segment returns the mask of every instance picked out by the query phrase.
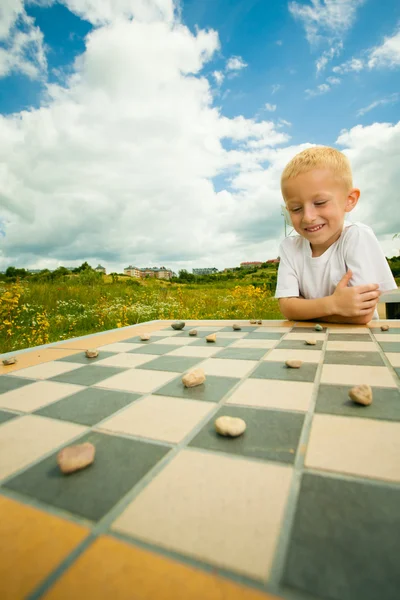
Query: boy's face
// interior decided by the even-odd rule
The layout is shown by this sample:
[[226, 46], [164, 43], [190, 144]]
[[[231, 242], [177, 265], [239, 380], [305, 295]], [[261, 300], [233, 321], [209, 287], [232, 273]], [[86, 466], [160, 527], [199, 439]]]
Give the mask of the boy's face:
[[351, 211], [357, 203], [360, 193], [358, 189], [347, 190], [345, 183], [328, 169], [314, 169], [285, 182], [282, 191], [285, 200], [286, 206], [289, 211], [294, 229], [310, 242], [314, 256], [319, 256], [340, 237], [343, 227], [345, 213]]

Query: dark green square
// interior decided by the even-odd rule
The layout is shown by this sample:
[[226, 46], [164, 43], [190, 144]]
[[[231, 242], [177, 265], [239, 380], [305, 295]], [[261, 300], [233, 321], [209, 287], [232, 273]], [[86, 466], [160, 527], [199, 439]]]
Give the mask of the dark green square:
[[172, 351], [177, 349], [177, 345], [157, 344], [150, 344], [152, 345], [142, 347], [137, 349], [130, 350], [126, 353], [150, 354], [155, 355], [161, 355], [166, 354]]
[[0, 424], [4, 423], [18, 416], [20, 415], [18, 415], [13, 413], [7, 412], [9, 411], [0, 410]]
[[87, 388], [36, 411], [36, 414], [48, 417], [90, 426], [95, 425], [107, 417], [118, 411], [141, 396], [138, 394], [93, 388]]
[[[188, 445], [195, 447], [232, 454], [236, 454], [247, 457], [271, 460], [287, 463], [294, 463], [296, 453], [305, 415], [286, 411], [264, 410], [251, 408], [223, 406], [212, 418]], [[242, 418], [246, 423], [246, 432], [237, 438], [230, 438], [219, 435], [215, 430], [214, 421], [221, 416], [228, 416]]]
[[[151, 344], [151, 343], [156, 341], [161, 338], [160, 336], [156, 337], [152, 336], [150, 340], [141, 340], [140, 336], [136, 336], [128, 339], [121, 340], [121, 342], [126, 343], [136, 343], [141, 344], [144, 346]], [[151, 336], [151, 332], [149, 332], [150, 334]]]
[[256, 330], [256, 329], [261, 326], [239, 326], [242, 328], [239, 330], [233, 330], [233, 328], [232, 326], [228, 326], [223, 328], [219, 331], [226, 333], [227, 332], [231, 332], [236, 333], [234, 332], [240, 333], [241, 331], [244, 332], [252, 332]]
[[262, 358], [269, 350], [266, 348], [227, 348], [220, 351], [212, 357], [214, 358], [237, 359], [248, 360], [258, 360]]
[[212, 402], [218, 402], [241, 380], [237, 378], [214, 376], [208, 375], [205, 383], [195, 387], [187, 388], [183, 385], [181, 377], [178, 377], [153, 393], [154, 394], [170, 396], [189, 399], [200, 400]]
[[396, 368], [394, 369], [399, 378], [400, 378], [400, 368]]
[[17, 492], [34, 498], [50, 505], [94, 521], [103, 517], [170, 449], [164, 446], [95, 432], [90, 432], [75, 443], [92, 442], [96, 448], [95, 462], [88, 468], [69, 475], [63, 475], [58, 468], [56, 461], [57, 452], [7, 482], [6, 487]]
[[381, 342], [379, 343], [381, 347], [384, 352], [400, 352], [400, 342], [393, 342], [387, 341], [389, 342]]
[[[220, 331], [213, 331], [207, 330], [209, 331], [203, 331], [201, 328], [193, 327], [192, 328], [185, 331], [180, 332], [177, 336], [173, 336], [178, 338], [183, 337], [192, 339], [197, 337], [198, 338], [203, 338], [214, 333], [217, 333], [217, 336]], [[197, 331], [197, 336], [190, 336], [188, 332], [192, 329], [196, 329]], [[229, 329], [230, 332], [233, 329]]]
[[250, 378], [270, 379], [279, 380], [295, 381], [314, 382], [315, 376], [318, 366], [317, 364], [309, 363], [303, 363], [301, 367], [297, 369], [289, 368], [283, 362], [262, 361], [260, 364], [250, 376]]
[[169, 356], [168, 356], [162, 356], [155, 359], [141, 366], [147, 370], [154, 370], [163, 371], [180, 372], [182, 373], [187, 370], [204, 361], [204, 358], [198, 357]]
[[255, 332], [249, 333], [241, 339], [262, 339], [277, 340], [281, 339], [281, 338], [283, 334], [274, 332], [270, 332], [266, 331], [267, 332]]
[[276, 347], [276, 349], [289, 349], [312, 350], [322, 350], [323, 345], [323, 341], [319, 341], [314, 345], [306, 344], [305, 340], [282, 340]]
[[383, 360], [378, 352], [374, 352], [336, 351], [326, 351], [324, 357], [324, 364], [346, 364], [353, 365], [376, 366], [385, 366]]
[[322, 333], [327, 331], [327, 327], [322, 325], [323, 329], [324, 330], [320, 331], [315, 330], [315, 326], [311, 327], [296, 327], [296, 326], [290, 331], [293, 333], [304, 333], [309, 334]]
[[121, 372], [128, 370], [124, 368], [101, 366], [85, 366], [75, 370], [49, 378], [49, 381], [53, 381], [65, 383], [71, 383], [73, 384], [90, 386], [95, 384]]
[[398, 389], [373, 387], [373, 403], [368, 406], [359, 405], [354, 402], [348, 397], [348, 393], [352, 386], [345, 386], [321, 384], [318, 391], [315, 412], [322, 413], [365, 418], [400, 421], [400, 393]]
[[360, 334], [355, 334], [335, 333], [329, 333], [328, 341], [341, 341], [364, 342], [366, 343], [371, 342], [371, 337], [368, 333]]
[[390, 325], [390, 329], [387, 331], [381, 331], [381, 329], [379, 328], [375, 328], [371, 330], [374, 335], [385, 335], [389, 336], [392, 334], [400, 334], [400, 328], [398, 327], [391, 327]]
[[284, 584], [310, 594], [314, 597], [336, 600], [398, 600], [400, 587], [400, 571], [399, 567], [400, 545], [400, 488], [392, 488], [388, 486], [306, 474], [302, 478], [283, 579]]
[[[224, 338], [218, 337], [218, 332], [217, 335], [216, 342], [207, 342], [205, 338], [198, 339], [190, 346], [205, 346], [210, 347], [214, 346], [219, 347], [225, 347], [229, 346], [236, 341], [238, 341], [234, 338]], [[237, 339], [241, 339], [243, 338], [239, 338]], [[209, 335], [212, 333], [208, 334]]]
[[85, 355], [85, 351], [77, 354], [64, 357], [56, 360], [58, 361], [89, 365], [93, 364], [100, 360], [113, 356], [115, 356], [115, 352], [107, 352], [100, 350], [98, 356], [94, 358], [89, 358]]
[[35, 380], [25, 379], [27, 378], [21, 378], [5, 375], [0, 375], [0, 393], [5, 393], [16, 389], [21, 388], [27, 385], [35, 382]]

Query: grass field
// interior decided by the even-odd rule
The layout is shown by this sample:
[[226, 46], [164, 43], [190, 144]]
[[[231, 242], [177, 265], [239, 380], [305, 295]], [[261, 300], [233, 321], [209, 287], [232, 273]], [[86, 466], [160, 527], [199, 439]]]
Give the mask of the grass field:
[[7, 352], [156, 319], [283, 319], [273, 293], [264, 286], [256, 287], [249, 282], [233, 280], [202, 285], [190, 284], [180, 284], [150, 280], [139, 282], [129, 279], [113, 280], [109, 277], [95, 280], [82, 277], [69, 277], [53, 282], [22, 281], [13, 283], [0, 283], [0, 352]]

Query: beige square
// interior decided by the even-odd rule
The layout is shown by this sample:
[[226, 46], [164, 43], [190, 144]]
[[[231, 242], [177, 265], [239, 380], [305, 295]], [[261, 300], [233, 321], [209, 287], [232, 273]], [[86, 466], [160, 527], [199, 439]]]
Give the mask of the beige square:
[[269, 361], [284, 362], [291, 359], [300, 360], [304, 362], [315, 363], [320, 362], [322, 355], [322, 350], [309, 350], [287, 349], [273, 349], [263, 360]]
[[233, 331], [231, 332], [221, 332], [217, 334], [217, 339], [219, 338], [226, 339], [230, 339], [232, 338], [237, 339], [242, 338], [248, 335], [248, 332], [237, 331]]
[[334, 327], [331, 325], [329, 325], [329, 333], [352, 334], [366, 334], [366, 336], [369, 332], [369, 329], [365, 327], [350, 327], [346, 325], [342, 325], [338, 324]]
[[268, 578], [284, 513], [292, 475], [292, 467], [197, 451], [185, 450], [163, 469], [131, 503], [113, 525], [113, 529], [141, 539], [262, 581]]
[[396, 384], [388, 368], [387, 367], [350, 365], [324, 364], [322, 370], [321, 383], [341, 385], [355, 385], [366, 384], [378, 387], [396, 387]]
[[253, 370], [259, 361], [232, 359], [225, 359], [211, 358], [201, 363], [201, 367], [205, 372], [206, 375], [212, 375], [232, 377], [240, 378], [245, 376]]
[[211, 343], [209, 346], [185, 346], [168, 352], [168, 356], [196, 357], [201, 357], [207, 358], [211, 356], [224, 349]]
[[318, 341], [323, 341], [327, 338], [326, 333], [316, 332], [314, 333], [308, 334], [296, 333], [289, 333], [284, 337], [285, 341], [289, 340], [294, 341], [305, 341], [306, 339], [310, 339], [312, 338]]
[[232, 343], [228, 348], [255, 348], [268, 349], [272, 348], [278, 344], [280, 340], [256, 339], [242, 339]]
[[278, 327], [260, 326], [253, 331], [256, 333], [276, 333], [287, 334], [289, 330], [287, 327]]
[[[400, 353], [390, 353], [390, 352], [385, 354], [387, 358], [393, 367], [400, 367]], [[1, 395], [0, 397], [1, 399]]]
[[115, 353], [124, 352], [128, 352], [128, 351], [137, 349], [142, 347], [142, 344], [137, 343], [119, 342], [115, 342], [117, 343], [112, 343], [107, 345], [101, 346], [97, 349], [100, 351], [115, 352]]
[[326, 351], [338, 351], [369, 352], [377, 352], [378, 348], [375, 343], [368, 338], [365, 342], [345, 341], [327, 341]]
[[168, 336], [170, 337], [163, 337], [152, 343], [157, 344], [177, 345], [178, 346], [183, 345], [181, 346], [186, 345], [192, 344], [197, 338], [195, 337], [191, 337], [191, 338]]
[[85, 389], [83, 386], [49, 381], [39, 381], [11, 391], [4, 393], [0, 395], [0, 407], [3, 408], [25, 412], [31, 412], [49, 404]]
[[151, 335], [155, 337], [168, 337], [177, 335], [181, 333], [183, 331], [169, 329], [171, 330], [161, 330], [152, 332]]
[[400, 334], [375, 334], [374, 337], [378, 342], [400, 342]]
[[97, 361], [96, 364], [97, 365], [111, 366], [125, 368], [133, 368], [135, 367], [151, 361], [158, 357], [158, 355], [141, 354], [129, 353], [125, 353], [121, 352], [113, 356], [108, 357], [104, 359]]
[[241, 384], [232, 394], [228, 399], [227, 404], [235, 404], [260, 407], [265, 408], [274, 408], [288, 410], [307, 411], [309, 407], [313, 391], [314, 384], [306, 382], [296, 382], [276, 380], [248, 379]]
[[85, 432], [88, 428], [60, 420], [56, 420], [34, 415], [26, 415], [20, 418], [14, 419], [3, 424], [0, 429], [0, 479], [7, 477], [71, 440], [80, 434]]
[[314, 416], [305, 462], [307, 467], [316, 468], [362, 476], [393, 481], [400, 481], [400, 423], [378, 420], [318, 414]]
[[135, 368], [136, 369], [131, 369], [108, 378], [91, 387], [96, 387], [126, 391], [141, 393], [149, 393], [177, 377], [181, 373], [171, 372], [164, 372], [152, 370], [146, 370]]
[[178, 443], [211, 411], [215, 409], [215, 403], [162, 396], [149, 396], [134, 403], [126, 409], [102, 423], [100, 428], [113, 432], [134, 435], [174, 443]]
[[19, 377], [23, 377], [35, 379], [46, 379], [78, 369], [82, 368], [82, 364], [58, 361], [53, 361], [33, 366], [20, 370], [12, 375]]

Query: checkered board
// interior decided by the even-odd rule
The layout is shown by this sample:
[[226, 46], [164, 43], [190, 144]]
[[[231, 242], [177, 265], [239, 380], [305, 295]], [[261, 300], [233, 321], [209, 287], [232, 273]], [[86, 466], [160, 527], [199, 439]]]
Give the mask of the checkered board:
[[[234, 331], [229, 323], [209, 325], [193, 322], [182, 331], [174, 331], [167, 322], [161, 322], [149, 341], [141, 342], [135, 327], [125, 330], [126, 339], [99, 346], [95, 335], [85, 344], [44, 363], [2, 372], [0, 383], [0, 554], [13, 557], [0, 564], [0, 598], [169, 598], [157, 577], [163, 559], [163, 582], [178, 566], [188, 572], [186, 581], [201, 575], [239, 588], [221, 595], [184, 593], [171, 593], [171, 598], [266, 598], [342, 600], [399, 600], [400, 589], [400, 322], [391, 325], [389, 332], [363, 327], [325, 328], [317, 333], [311, 325], [278, 326], [271, 322]], [[67, 477], [57, 468], [56, 455], [62, 447], [88, 440], [96, 446], [95, 464]], [[129, 580], [138, 571], [124, 555], [130, 551], [154, 557], [150, 571], [158, 586], [147, 596], [138, 592], [142, 583]], [[222, 414], [242, 418], [248, 426], [243, 436], [233, 439], [217, 436], [213, 421]], [[374, 404], [363, 408], [348, 399], [349, 388], [362, 382], [373, 386]], [[200, 387], [184, 388], [181, 374], [196, 367], [203, 368], [208, 379]], [[99, 357], [87, 360], [83, 348], [98, 346]], [[287, 358], [303, 360], [300, 370], [285, 367]], [[207, 343], [205, 336], [216, 332], [217, 343]], [[308, 336], [318, 340], [314, 346], [304, 344]], [[192, 327], [199, 329], [197, 338], [187, 334]], [[129, 583], [127, 595], [123, 590], [125, 577]]]

